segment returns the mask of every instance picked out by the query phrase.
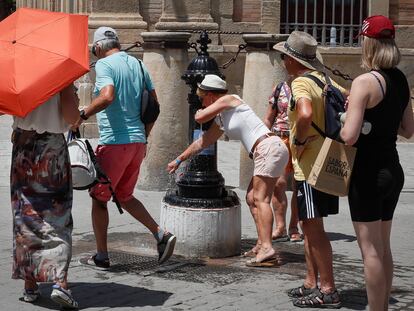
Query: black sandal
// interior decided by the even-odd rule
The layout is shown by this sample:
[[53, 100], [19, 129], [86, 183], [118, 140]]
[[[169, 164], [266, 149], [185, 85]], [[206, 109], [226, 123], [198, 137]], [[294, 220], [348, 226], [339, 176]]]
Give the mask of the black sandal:
[[307, 288], [303, 285], [302, 285], [299, 287], [293, 288], [289, 290], [288, 291], [287, 293], [289, 297], [296, 298], [300, 298], [308, 295], [313, 293], [313, 292], [317, 290], [317, 288]]
[[294, 306], [302, 308], [329, 308], [336, 309], [341, 308], [341, 303], [338, 291], [336, 289], [334, 292], [327, 294], [323, 293], [319, 288], [318, 290], [313, 292], [313, 293], [303, 297], [294, 300], [293, 303]]

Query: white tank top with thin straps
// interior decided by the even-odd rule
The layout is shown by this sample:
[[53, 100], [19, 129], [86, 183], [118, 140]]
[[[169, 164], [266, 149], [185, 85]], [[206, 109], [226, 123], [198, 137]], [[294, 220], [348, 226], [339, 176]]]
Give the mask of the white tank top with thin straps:
[[254, 144], [258, 138], [270, 132], [270, 131], [264, 123], [246, 103], [237, 95], [231, 95], [241, 101], [241, 104], [235, 107], [229, 108], [221, 112], [215, 119], [215, 121], [231, 140], [240, 140], [246, 149], [247, 152], [250, 152]]

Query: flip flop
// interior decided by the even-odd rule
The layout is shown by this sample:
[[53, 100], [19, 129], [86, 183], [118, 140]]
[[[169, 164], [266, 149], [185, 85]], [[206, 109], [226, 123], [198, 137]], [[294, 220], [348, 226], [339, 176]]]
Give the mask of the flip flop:
[[294, 233], [290, 235], [290, 242], [299, 242], [303, 241], [302, 235], [299, 233]]
[[272, 235], [272, 241], [275, 242], [284, 242], [289, 241], [289, 236], [286, 234], [284, 235], [277, 236], [273, 237]]
[[249, 267], [273, 267], [278, 265], [278, 259], [274, 257], [266, 259], [260, 262], [255, 259], [257, 258], [253, 258], [250, 260], [246, 261], [246, 266]]
[[290, 242], [299, 242], [303, 241], [303, 237], [302, 234], [300, 234], [298, 230], [294, 230], [290, 231], [289, 229], [289, 238]]

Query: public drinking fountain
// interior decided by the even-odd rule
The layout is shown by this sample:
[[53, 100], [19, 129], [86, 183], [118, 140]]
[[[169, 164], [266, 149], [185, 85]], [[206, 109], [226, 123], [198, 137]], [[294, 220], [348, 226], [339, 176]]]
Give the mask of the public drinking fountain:
[[[240, 254], [241, 242], [241, 219], [240, 202], [236, 193], [226, 188], [223, 176], [217, 170], [217, 144], [213, 144], [182, 164], [186, 165], [181, 175], [177, 179], [176, 186], [167, 192], [162, 202], [160, 225], [177, 236], [175, 254], [187, 257], [209, 257], [213, 258], [233, 256]], [[198, 55], [192, 60], [182, 78], [191, 87], [188, 95], [189, 109], [189, 143], [195, 140], [207, 130], [213, 121], [201, 125], [195, 122], [194, 117], [197, 110], [201, 108], [201, 102], [196, 94], [197, 84], [201, 82], [206, 74], [215, 74], [223, 78], [215, 59], [209, 56], [207, 49], [210, 42], [207, 32], [202, 32], [198, 41], [200, 47], [196, 50]]]

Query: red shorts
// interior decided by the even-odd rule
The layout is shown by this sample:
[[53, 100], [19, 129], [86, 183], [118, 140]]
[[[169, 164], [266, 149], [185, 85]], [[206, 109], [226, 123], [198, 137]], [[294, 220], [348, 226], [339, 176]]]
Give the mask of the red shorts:
[[[146, 154], [146, 144], [142, 143], [129, 143], [131, 144], [99, 145], [96, 150], [96, 154], [97, 160], [103, 171], [109, 178], [113, 189], [119, 202], [122, 203], [129, 201], [133, 196], [133, 192], [138, 179], [141, 164]], [[98, 184], [92, 188], [89, 193], [91, 197], [99, 201], [106, 202], [110, 201], [111, 195], [108, 184]]]

